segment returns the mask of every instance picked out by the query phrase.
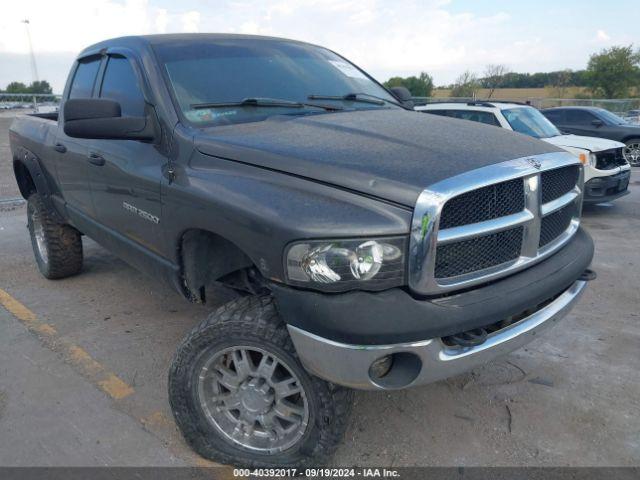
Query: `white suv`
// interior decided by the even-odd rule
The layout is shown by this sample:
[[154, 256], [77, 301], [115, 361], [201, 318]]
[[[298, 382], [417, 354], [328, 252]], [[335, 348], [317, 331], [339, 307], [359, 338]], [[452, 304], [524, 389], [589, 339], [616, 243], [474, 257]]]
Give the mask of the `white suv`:
[[619, 142], [600, 138], [563, 134], [543, 115], [535, 108], [529, 105], [486, 100], [488, 101], [433, 103], [415, 107], [416, 111], [483, 123], [511, 130], [537, 138], [562, 148], [579, 157], [584, 166], [585, 193], [584, 203], [600, 203], [612, 200], [627, 194], [630, 175], [630, 166], [623, 156], [622, 151], [625, 145]]

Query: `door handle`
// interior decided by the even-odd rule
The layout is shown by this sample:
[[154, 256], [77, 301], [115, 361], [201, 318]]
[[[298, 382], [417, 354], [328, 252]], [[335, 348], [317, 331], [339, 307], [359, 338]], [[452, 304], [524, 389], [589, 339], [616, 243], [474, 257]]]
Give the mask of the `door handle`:
[[100, 155], [96, 153], [90, 153], [88, 157], [89, 162], [94, 165], [99, 166], [103, 166], [105, 163], [105, 158]]
[[61, 143], [56, 143], [54, 146], [54, 150], [60, 153], [66, 153], [67, 149], [65, 145]]

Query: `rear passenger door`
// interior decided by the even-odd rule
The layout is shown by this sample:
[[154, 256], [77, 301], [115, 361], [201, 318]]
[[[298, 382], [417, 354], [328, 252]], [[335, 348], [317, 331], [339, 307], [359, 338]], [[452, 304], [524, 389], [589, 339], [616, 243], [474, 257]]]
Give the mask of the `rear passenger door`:
[[[95, 211], [91, 195], [89, 177], [88, 148], [89, 140], [68, 137], [63, 131], [64, 117], [63, 108], [59, 113], [59, 120], [53, 154], [55, 161], [58, 180], [62, 195], [66, 203], [68, 212], [71, 218], [76, 220], [78, 214], [95, 219]], [[78, 60], [75, 67], [65, 100], [77, 98], [91, 98], [94, 90], [101, 63], [101, 56], [94, 56]]]
[[563, 133], [566, 131], [565, 128], [564, 114], [564, 110], [543, 110], [540, 112]]
[[[162, 214], [160, 190], [162, 178], [162, 166], [168, 161], [155, 144], [132, 140], [91, 140], [89, 154], [92, 159], [90, 166], [90, 181], [98, 222], [113, 234], [114, 248], [120, 247], [127, 252], [133, 251], [131, 241], [139, 247], [158, 253], [161, 249], [161, 238]], [[121, 107], [122, 116], [132, 116], [141, 117], [153, 111], [152, 107], [147, 106], [142, 86], [144, 79], [134, 59], [117, 54], [107, 56], [104, 72], [97, 88], [97, 97], [118, 101]]]
[[565, 117], [566, 127], [561, 130], [578, 135], [589, 136], [601, 136], [601, 130], [593, 124], [593, 120], [600, 120], [592, 113], [586, 110], [568, 109], [565, 112]]

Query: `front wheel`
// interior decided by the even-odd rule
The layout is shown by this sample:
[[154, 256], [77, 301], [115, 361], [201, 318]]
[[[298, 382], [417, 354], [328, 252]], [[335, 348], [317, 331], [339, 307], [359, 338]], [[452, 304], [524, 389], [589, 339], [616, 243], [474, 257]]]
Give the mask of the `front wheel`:
[[169, 397], [176, 421], [188, 443], [203, 457], [229, 464], [259, 467], [319, 465], [335, 451], [344, 433], [351, 404], [351, 391], [328, 383], [308, 374], [300, 364], [284, 323], [280, 320], [271, 297], [243, 297], [232, 301], [220, 308], [188, 335], [178, 349], [169, 376]]
[[640, 166], [640, 138], [635, 138], [627, 141], [623, 150], [623, 156], [631, 166], [636, 167]]

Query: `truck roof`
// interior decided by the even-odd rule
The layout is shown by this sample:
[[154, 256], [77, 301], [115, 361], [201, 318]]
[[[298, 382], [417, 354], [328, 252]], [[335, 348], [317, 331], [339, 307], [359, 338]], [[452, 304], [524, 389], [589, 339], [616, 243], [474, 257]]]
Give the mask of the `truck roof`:
[[261, 42], [268, 41], [277, 41], [312, 45], [306, 42], [277, 37], [254, 35], [222, 33], [182, 33], [180, 34], [159, 34], [119, 37], [105, 40], [87, 47], [79, 54], [79, 57], [94, 54], [105, 48], [117, 46], [122, 47], [146, 47], [158, 45], [169, 45], [187, 42], [197, 42], [208, 41], [213, 42], [225, 40], [233, 40], [247, 42], [257, 41]]
[[461, 109], [465, 110], [484, 109], [499, 109], [499, 110], [524, 107], [533, 107], [530, 105], [512, 102], [485, 100], [476, 100], [478, 101], [448, 102], [439, 102], [437, 101], [428, 103], [424, 105], [417, 106], [415, 110], [428, 109]]

